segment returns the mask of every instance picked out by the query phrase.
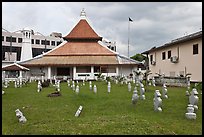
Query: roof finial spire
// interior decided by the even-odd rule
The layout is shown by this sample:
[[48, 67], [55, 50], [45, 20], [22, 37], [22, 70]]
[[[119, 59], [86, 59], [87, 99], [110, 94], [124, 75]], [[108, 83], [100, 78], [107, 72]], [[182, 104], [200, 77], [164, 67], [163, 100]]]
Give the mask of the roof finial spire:
[[83, 8], [80, 14], [81, 19], [86, 19], [86, 14], [84, 10], [84, 8]]

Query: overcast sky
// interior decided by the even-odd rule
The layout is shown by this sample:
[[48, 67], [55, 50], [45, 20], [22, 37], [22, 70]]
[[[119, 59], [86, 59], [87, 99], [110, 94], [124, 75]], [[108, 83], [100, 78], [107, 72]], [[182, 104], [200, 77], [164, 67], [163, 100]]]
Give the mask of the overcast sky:
[[[130, 2], [61, 2], [2, 2], [2, 27], [12, 32], [19, 30], [26, 27], [30, 27], [35, 32], [39, 32], [45, 35], [49, 35], [53, 32], [60, 32], [63, 36], [67, 35], [78, 22], [80, 18], [80, 13], [83, 7], [85, 9], [86, 15], [90, 24], [98, 35], [108, 40], [117, 42], [116, 43], [118, 53], [128, 56], [128, 23], [130, 23], [130, 56], [143, 52], [154, 46], [158, 47], [174, 39], [202, 30], [202, 2]], [[129, 22], [128, 17], [130, 17], [134, 22]]]

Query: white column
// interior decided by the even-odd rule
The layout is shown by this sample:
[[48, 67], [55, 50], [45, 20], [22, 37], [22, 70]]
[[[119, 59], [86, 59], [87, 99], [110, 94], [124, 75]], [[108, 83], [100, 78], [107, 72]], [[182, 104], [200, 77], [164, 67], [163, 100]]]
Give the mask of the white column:
[[91, 66], [91, 79], [94, 79], [94, 66]]
[[22, 71], [19, 72], [19, 77], [22, 78]]
[[120, 75], [119, 74], [119, 69], [117, 65], [116, 70], [116, 76]]
[[52, 67], [48, 66], [48, 78], [50, 81], [51, 77], [51, 68]]
[[73, 69], [73, 80], [77, 79], [76, 78], [76, 66], [74, 66]]

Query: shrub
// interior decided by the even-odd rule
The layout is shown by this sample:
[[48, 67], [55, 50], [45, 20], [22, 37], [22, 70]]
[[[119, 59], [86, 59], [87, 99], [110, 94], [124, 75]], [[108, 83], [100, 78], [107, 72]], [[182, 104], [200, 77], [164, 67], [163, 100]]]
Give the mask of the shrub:
[[48, 80], [47, 80], [43, 82], [42, 83], [42, 87], [49, 87], [49, 83], [50, 84]]

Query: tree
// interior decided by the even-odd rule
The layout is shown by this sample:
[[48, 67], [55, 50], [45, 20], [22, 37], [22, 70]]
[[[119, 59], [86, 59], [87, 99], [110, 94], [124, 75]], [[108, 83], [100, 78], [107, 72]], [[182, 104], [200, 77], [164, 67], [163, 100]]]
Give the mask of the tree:
[[136, 60], [140, 62], [144, 60], [146, 60], [147, 57], [141, 54], [137, 54], [129, 58]]

